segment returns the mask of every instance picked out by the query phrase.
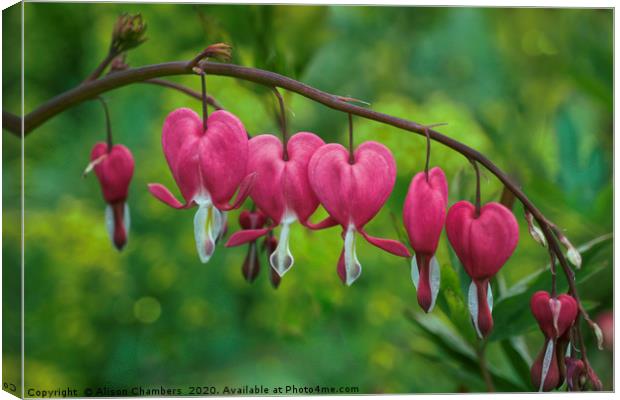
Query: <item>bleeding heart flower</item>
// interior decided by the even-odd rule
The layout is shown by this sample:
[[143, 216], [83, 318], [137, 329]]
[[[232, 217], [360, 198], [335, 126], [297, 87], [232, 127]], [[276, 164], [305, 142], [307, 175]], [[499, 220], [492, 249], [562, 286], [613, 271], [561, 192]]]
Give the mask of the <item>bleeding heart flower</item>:
[[431, 311], [435, 303], [440, 284], [440, 270], [438, 262], [434, 257], [445, 221], [448, 198], [448, 187], [444, 172], [436, 166], [428, 172], [428, 176], [423, 172], [416, 174], [410, 184], [403, 208], [403, 219], [410, 243], [415, 252], [411, 265], [411, 273], [417, 292], [418, 303], [427, 312]]
[[396, 164], [390, 150], [380, 143], [370, 141], [361, 144], [355, 151], [351, 161], [349, 151], [339, 144], [327, 144], [318, 149], [312, 157], [308, 169], [308, 175], [312, 189], [331, 217], [329, 223], [341, 225], [343, 229], [344, 247], [338, 265], [339, 275], [346, 285], [350, 285], [361, 275], [361, 266], [356, 256], [355, 235], [358, 232], [370, 243], [393, 254], [403, 257], [409, 257], [410, 253], [404, 245], [397, 241], [372, 237], [365, 232], [364, 227], [378, 212], [388, 198], [394, 186], [396, 175]]
[[294, 260], [289, 248], [290, 225], [298, 220], [304, 225], [308, 226], [308, 219], [318, 206], [319, 202], [312, 190], [308, 181], [308, 163], [315, 151], [324, 144], [323, 140], [314, 134], [306, 132], [301, 132], [291, 136], [287, 143], [287, 158], [285, 159], [282, 142], [276, 136], [267, 134], [254, 137], [249, 141], [249, 151], [248, 170], [256, 173], [256, 178], [250, 196], [256, 204], [273, 222], [272, 226], [261, 229], [244, 230], [236, 233], [227, 241], [227, 246], [235, 246], [253, 240], [269, 232], [278, 225], [282, 227], [277, 248], [270, 256], [270, 265], [281, 277], [293, 266]]
[[566, 367], [567, 385], [569, 391], [580, 391], [582, 387], [585, 380], [585, 366], [582, 360], [570, 357], [566, 357]]
[[578, 314], [578, 306], [576, 301], [573, 297], [566, 294], [561, 294], [555, 298], [551, 297], [550, 294], [544, 291], [538, 291], [532, 295], [530, 303], [531, 310], [541, 330], [548, 339], [557, 339], [565, 334], [573, 324]]
[[126, 203], [128, 188], [134, 172], [134, 162], [132, 154], [128, 148], [123, 145], [113, 145], [110, 150], [107, 143], [100, 142], [93, 147], [90, 158], [91, 162], [87, 168], [86, 173], [93, 168], [100, 183], [104, 199], [108, 203], [105, 214], [106, 225], [110, 238], [117, 249], [121, 250], [127, 242], [130, 225], [129, 207]]
[[[170, 113], [164, 122], [162, 138], [162, 145], [165, 156], [174, 178], [185, 201], [185, 205], [178, 201], [167, 188], [160, 184], [149, 184], [149, 190], [156, 198], [174, 208], [180, 209], [199, 205], [194, 220], [194, 230], [197, 249], [201, 262], [206, 263], [214, 252], [216, 240], [220, 236], [225, 225], [226, 211], [239, 207], [248, 194], [252, 184], [253, 174], [247, 175], [248, 138], [244, 127], [237, 117], [227, 111], [219, 110], [211, 114], [207, 120], [207, 130], [203, 129], [203, 122], [195, 112], [186, 108], [180, 108]], [[238, 189], [237, 196], [233, 205], [229, 203]]]
[[449, 241], [467, 273], [472, 279], [468, 296], [468, 303], [473, 322], [479, 337], [486, 337], [492, 329], [493, 323], [491, 312], [493, 299], [489, 281], [500, 269], [512, 254], [518, 242], [519, 232], [517, 221], [511, 211], [499, 203], [493, 202], [484, 205], [480, 211], [480, 215], [476, 215], [476, 209], [473, 204], [466, 201], [459, 201], [450, 208], [446, 220], [446, 230]]

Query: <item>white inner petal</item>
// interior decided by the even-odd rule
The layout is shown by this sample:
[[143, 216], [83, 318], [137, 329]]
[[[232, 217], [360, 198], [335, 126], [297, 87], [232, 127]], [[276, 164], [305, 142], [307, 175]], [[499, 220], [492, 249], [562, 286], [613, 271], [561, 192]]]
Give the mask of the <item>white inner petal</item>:
[[272, 267], [278, 274], [281, 277], [293, 267], [294, 259], [290, 250], [289, 242], [290, 234], [290, 227], [297, 219], [296, 214], [286, 209], [281, 221], [281, 229], [278, 244], [274, 252], [270, 255], [269, 260]]
[[558, 320], [561, 310], [561, 302], [557, 299], [553, 298], [549, 298], [549, 306], [552, 314], [553, 320], [553, 325], [555, 332], [556, 336], [559, 335], [558, 324]]
[[488, 283], [487, 294], [487, 302], [489, 307], [489, 311], [492, 312], [493, 306], [493, 295], [490, 282]]
[[109, 237], [113, 244], [114, 244], [114, 230], [115, 226], [114, 217], [114, 213], [112, 207], [109, 205], [107, 205], [105, 211], [105, 224]]
[[470, 314], [477, 334], [481, 339], [483, 336], [480, 331], [478, 324], [478, 301], [477, 290], [476, 286], [473, 281], [470, 284], [468, 292], [468, 305]]
[[549, 340], [545, 351], [542, 368], [541, 375], [541, 379], [539, 388], [539, 392], [543, 391], [544, 384], [548, 373], [553, 356], [554, 348], [554, 340]]
[[418, 288], [419, 280], [419, 273], [416, 256], [415, 255], [412, 257], [411, 264], [411, 274], [412, 280], [417, 291]]
[[222, 212], [213, 206], [210, 197], [202, 194], [195, 197], [194, 200], [199, 206], [194, 218], [194, 230], [196, 246], [199, 257], [202, 263], [207, 263], [213, 254], [215, 249], [215, 240], [220, 233], [223, 225], [223, 221]]
[[361, 274], [362, 269], [356, 254], [355, 233], [355, 228], [353, 224], [349, 224], [345, 237], [344, 246], [344, 256], [346, 276], [346, 282], [347, 286], [352, 285], [354, 281], [358, 279]]
[[129, 236], [129, 235], [131, 220], [129, 207], [127, 203], [124, 203], [124, 212], [123, 217], [125, 232], [127, 240]]
[[435, 304], [439, 289], [440, 285], [440, 267], [438, 262], [435, 256], [433, 256], [430, 262], [430, 272], [429, 270], [430, 278], [430, 286], [432, 298], [432, 301], [430, 306], [428, 312], [432, 311]]

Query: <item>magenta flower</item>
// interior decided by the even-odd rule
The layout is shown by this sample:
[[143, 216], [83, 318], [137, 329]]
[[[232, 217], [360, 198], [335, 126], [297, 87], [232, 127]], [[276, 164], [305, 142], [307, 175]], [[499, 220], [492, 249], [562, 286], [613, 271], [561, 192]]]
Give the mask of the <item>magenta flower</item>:
[[227, 246], [234, 246], [254, 240], [258, 237], [266, 234], [278, 225], [282, 226], [277, 246], [274, 252], [270, 253], [270, 265], [281, 277], [293, 266], [294, 260], [289, 248], [290, 225], [298, 220], [304, 225], [308, 226], [308, 219], [318, 206], [319, 202], [312, 190], [308, 181], [308, 163], [315, 151], [324, 144], [323, 140], [314, 134], [306, 132], [301, 132], [292, 136], [287, 143], [287, 153], [285, 158], [282, 142], [275, 136], [266, 134], [253, 137], [249, 142], [249, 151], [248, 170], [256, 173], [256, 178], [250, 194], [259, 209], [265, 213], [273, 222], [271, 226], [259, 229], [248, 229], [237, 232], [230, 237]]
[[93, 167], [101, 186], [103, 196], [108, 205], [105, 212], [106, 225], [110, 238], [117, 249], [121, 250], [127, 242], [130, 224], [129, 206], [125, 203], [128, 195], [128, 188], [134, 172], [134, 162], [132, 154], [128, 148], [123, 145], [113, 145], [110, 150], [107, 143], [99, 142], [92, 149], [90, 158], [91, 162], [87, 168], [87, 172]]
[[565, 366], [565, 349], [569, 339], [569, 331], [578, 315], [578, 306], [576, 300], [571, 296], [564, 294], [552, 298], [548, 292], [540, 291], [533, 294], [530, 303], [531, 310], [541, 330], [545, 336], [545, 345], [537, 357], [531, 368], [531, 379], [534, 386], [540, 391], [548, 391], [561, 386], [564, 380]]
[[474, 205], [466, 201], [459, 201], [449, 209], [446, 220], [446, 231], [449, 241], [467, 273], [472, 279], [468, 296], [469, 310], [478, 336], [482, 338], [487, 336], [493, 328], [493, 322], [491, 312], [493, 299], [489, 281], [497, 273], [512, 254], [516, 247], [519, 235], [518, 224], [512, 212], [499, 203], [491, 202], [482, 207], [478, 216]]
[[410, 184], [403, 208], [403, 219], [410, 243], [415, 252], [415, 257], [412, 258], [411, 269], [412, 278], [417, 291], [418, 302], [425, 312], [431, 311], [435, 303], [440, 284], [440, 269], [435, 254], [445, 222], [448, 197], [448, 187], [444, 172], [436, 166], [428, 172], [428, 176], [423, 172], [416, 174]]
[[339, 144], [327, 144], [318, 149], [310, 160], [308, 171], [311, 187], [331, 218], [323, 227], [333, 224], [340, 224], [343, 229], [344, 246], [338, 265], [339, 276], [345, 284], [350, 285], [361, 275], [361, 266], [356, 256], [355, 234], [360, 233], [369, 243], [393, 254], [403, 257], [410, 257], [408, 249], [398, 241], [373, 237], [365, 232], [364, 227], [378, 212], [388, 198], [394, 186], [396, 175], [396, 164], [390, 150], [380, 143], [369, 141], [361, 144], [351, 157], [348, 150]]
[[[214, 112], [208, 117], [206, 131], [200, 118], [192, 109], [180, 108], [170, 113], [164, 122], [162, 138], [162, 147], [170, 169], [185, 201], [184, 205], [176, 199], [167, 188], [160, 184], [149, 184], [149, 190], [156, 198], [174, 208], [180, 209], [199, 205], [194, 220], [194, 230], [196, 245], [200, 260], [204, 263], [208, 262], [214, 251], [216, 241], [225, 225], [226, 211], [239, 207], [248, 194], [251, 187], [253, 176], [247, 174], [248, 141], [246, 132], [240, 120], [231, 113], [221, 110]], [[234, 204], [229, 203], [238, 190]]]

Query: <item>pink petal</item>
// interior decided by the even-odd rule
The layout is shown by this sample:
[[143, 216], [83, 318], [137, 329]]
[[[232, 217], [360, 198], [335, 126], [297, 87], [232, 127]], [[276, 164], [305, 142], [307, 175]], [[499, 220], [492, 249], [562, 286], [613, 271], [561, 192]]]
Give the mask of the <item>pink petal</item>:
[[207, 122], [207, 131], [201, 139], [200, 160], [200, 170], [203, 184], [211, 195], [214, 204], [221, 204], [228, 203], [234, 195], [243, 179], [247, 177], [248, 141], [247, 134], [240, 120], [232, 114], [223, 110], [219, 110], [209, 115]]
[[280, 223], [286, 211], [294, 213], [301, 222], [305, 221], [318, 207], [319, 202], [311, 188], [308, 179], [308, 164], [311, 157], [318, 148], [324, 144], [323, 140], [311, 133], [301, 132], [290, 137], [287, 146], [288, 159], [284, 160], [281, 140], [273, 135], [261, 135], [253, 137], [249, 143], [249, 153], [248, 170], [257, 172], [257, 181], [251, 193], [252, 198], [260, 209], [264, 211], [275, 223]]
[[388, 148], [378, 142], [365, 142], [360, 145], [355, 152], [355, 164], [349, 164], [349, 152], [340, 144], [327, 144], [318, 149], [311, 158], [308, 169], [308, 175], [311, 186], [321, 203], [332, 217], [345, 227], [352, 220], [357, 229], [361, 229], [366, 223], [376, 215], [389, 196], [395, 183], [396, 171], [396, 165], [393, 157]]
[[411, 254], [407, 248], [407, 247], [398, 241], [389, 239], [385, 239], [371, 236], [367, 234], [364, 230], [360, 230], [360, 232], [365, 239], [370, 243], [375, 246], [380, 248], [392, 254], [402, 257], [411, 257]]
[[256, 173], [249, 173], [243, 180], [240, 184], [235, 200], [232, 205], [226, 203], [222, 204], [215, 204], [221, 210], [227, 211], [239, 208], [251, 192], [252, 188], [255, 183]]
[[156, 198], [166, 204], [174, 208], [178, 209], [187, 208], [189, 204], [183, 204], [177, 200], [167, 188], [161, 184], [157, 183], [148, 184], [148, 189], [151, 194]]
[[315, 224], [312, 223], [308, 220], [302, 223], [305, 226], [310, 229], [314, 230], [318, 230], [327, 228], [332, 227], [336, 225], [338, 225], [338, 223], [335, 219], [330, 216], [328, 216], [323, 220]]
[[227, 247], [232, 247], [247, 243], [256, 240], [260, 237], [266, 234], [274, 228], [270, 227], [269, 228], [253, 229], [249, 229], [238, 231], [231, 235], [231, 236], [225, 245]]
[[459, 201], [451, 207], [446, 218], [446, 230], [448, 238], [452, 246], [467, 272], [474, 279], [479, 280], [488, 279], [495, 275], [513, 253], [518, 241], [519, 231], [517, 222], [511, 211], [501, 204], [493, 202], [484, 205], [481, 209], [480, 215], [476, 218], [474, 205], [466, 201]]
[[[97, 177], [100, 182], [103, 196], [108, 203], [122, 202], [127, 198], [129, 185], [133, 176], [134, 168], [134, 160], [131, 152], [126, 146], [118, 144], [113, 146], [111, 150], [105, 158], [94, 166], [94, 170]], [[107, 153], [108, 148], [106, 143], [100, 142], [95, 145], [91, 153], [91, 160], [94, 160]]]

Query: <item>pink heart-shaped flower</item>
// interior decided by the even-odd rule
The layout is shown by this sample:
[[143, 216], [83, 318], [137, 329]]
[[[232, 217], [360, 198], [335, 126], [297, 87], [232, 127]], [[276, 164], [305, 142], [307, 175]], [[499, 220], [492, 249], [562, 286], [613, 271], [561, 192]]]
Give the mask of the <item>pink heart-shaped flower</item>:
[[492, 330], [493, 322], [491, 314], [492, 294], [489, 288], [489, 281], [499, 270], [513, 253], [518, 242], [519, 233], [517, 221], [511, 211], [499, 203], [491, 202], [481, 208], [480, 215], [476, 215], [476, 210], [473, 204], [466, 201], [459, 201], [450, 208], [446, 220], [446, 230], [449, 241], [467, 273], [472, 279], [469, 295], [469, 305], [473, 321], [479, 336], [484, 337]]
[[128, 194], [128, 188], [134, 172], [134, 162], [132, 154], [128, 148], [121, 144], [113, 145], [109, 152], [107, 143], [101, 142], [95, 145], [91, 152], [90, 160], [101, 186], [103, 196], [108, 205], [106, 209], [106, 225], [110, 238], [117, 249], [121, 250], [127, 242], [129, 229], [129, 208], [126, 203], [126, 199]]
[[315, 151], [324, 144], [323, 140], [313, 133], [301, 132], [291, 136], [287, 143], [287, 159], [284, 159], [283, 144], [276, 136], [267, 134], [254, 137], [249, 141], [249, 153], [248, 170], [257, 174], [250, 195], [256, 204], [275, 224], [271, 227], [249, 231], [238, 232], [231, 237], [227, 245], [232, 246], [254, 240], [259, 236], [265, 234], [277, 225], [281, 225], [282, 229], [276, 250], [270, 257], [270, 264], [281, 277], [292, 267], [294, 260], [289, 248], [289, 241], [290, 225], [298, 220], [305, 225], [309, 217], [317, 208], [319, 203], [308, 181], [308, 163]]
[[[252, 184], [253, 176], [247, 174], [248, 140], [246, 131], [239, 119], [229, 112], [221, 110], [212, 113], [207, 119], [207, 129], [205, 130], [201, 119], [193, 110], [182, 108], [169, 113], [164, 123], [162, 137], [162, 145], [165, 156], [174, 178], [186, 203], [179, 202], [162, 184], [149, 184], [149, 191], [158, 199], [174, 208], [186, 208], [197, 204], [199, 208], [194, 219], [195, 236], [198, 253], [202, 262], [207, 262], [213, 254], [215, 243], [225, 226], [225, 211], [239, 207], [248, 194]], [[229, 204], [236, 191], [237, 195], [234, 204]]]
[[317, 197], [332, 219], [343, 227], [344, 241], [343, 259], [346, 272], [345, 284], [350, 285], [361, 275], [361, 268], [355, 252], [355, 233], [359, 232], [368, 242], [387, 251], [407, 258], [410, 254], [406, 247], [397, 241], [372, 237], [364, 231], [364, 227], [378, 212], [388, 198], [394, 186], [396, 175], [396, 164], [390, 150], [379, 142], [363, 142], [354, 152], [353, 162], [351, 164], [348, 150], [338, 144], [327, 144], [318, 149], [311, 158], [308, 170], [310, 184]]
[[578, 314], [578, 306], [576, 301], [572, 296], [565, 294], [561, 294], [556, 298], [552, 298], [548, 292], [542, 291], [538, 291], [532, 295], [530, 303], [531, 310], [541, 330], [547, 338], [553, 339], [557, 339], [565, 335], [573, 324]]
[[448, 187], [444, 172], [436, 166], [428, 172], [428, 176], [423, 172], [416, 174], [410, 184], [403, 208], [403, 219], [410, 243], [415, 252], [415, 256], [412, 260], [412, 277], [417, 290], [417, 298], [420, 305], [426, 312], [430, 311], [434, 305], [439, 288], [440, 278], [440, 271], [438, 262], [434, 257], [445, 221], [448, 198]]

